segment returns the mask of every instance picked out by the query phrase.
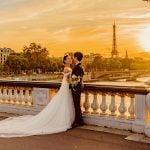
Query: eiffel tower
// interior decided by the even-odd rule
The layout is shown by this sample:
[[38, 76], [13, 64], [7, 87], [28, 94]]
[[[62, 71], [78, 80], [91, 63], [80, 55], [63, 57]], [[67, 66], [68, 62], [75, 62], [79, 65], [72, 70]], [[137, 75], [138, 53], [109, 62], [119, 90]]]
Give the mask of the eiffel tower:
[[116, 58], [118, 55], [117, 47], [116, 36], [116, 26], [114, 22], [113, 29], [113, 38], [112, 49], [111, 54], [112, 58]]

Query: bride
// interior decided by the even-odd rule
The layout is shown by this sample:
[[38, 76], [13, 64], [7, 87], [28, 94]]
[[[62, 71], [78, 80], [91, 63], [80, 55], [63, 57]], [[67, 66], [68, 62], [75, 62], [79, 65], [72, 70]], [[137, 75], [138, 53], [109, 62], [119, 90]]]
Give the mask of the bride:
[[73, 123], [75, 117], [73, 100], [72, 97], [68, 82], [67, 83], [67, 78], [71, 75], [72, 71], [71, 67], [70, 69], [70, 64], [72, 63], [72, 59], [69, 55], [65, 55], [63, 59], [63, 61], [64, 65], [65, 65], [63, 74], [64, 74], [63, 80], [60, 88], [58, 92], [52, 99], [50, 102], [41, 112], [34, 116], [32, 115], [26, 115], [18, 117], [11, 117], [4, 120], [0, 121], [0, 137], [6, 138], [17, 137], [22, 137], [36, 135], [49, 134], [61, 132], [65, 131], [71, 127]]

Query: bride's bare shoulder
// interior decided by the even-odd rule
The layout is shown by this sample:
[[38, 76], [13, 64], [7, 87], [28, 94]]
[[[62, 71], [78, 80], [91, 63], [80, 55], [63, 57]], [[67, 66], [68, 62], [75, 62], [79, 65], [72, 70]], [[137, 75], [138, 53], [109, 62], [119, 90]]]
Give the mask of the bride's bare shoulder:
[[69, 67], [64, 67], [64, 71], [62, 72], [67, 73], [72, 71], [73, 70]]

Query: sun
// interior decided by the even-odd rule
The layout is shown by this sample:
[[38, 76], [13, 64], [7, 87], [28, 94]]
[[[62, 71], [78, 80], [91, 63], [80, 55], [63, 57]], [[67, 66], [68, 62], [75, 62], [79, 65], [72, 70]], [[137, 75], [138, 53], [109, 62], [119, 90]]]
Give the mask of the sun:
[[146, 52], [150, 52], [150, 27], [145, 27], [147, 28], [143, 29], [139, 37], [139, 40], [140, 44]]

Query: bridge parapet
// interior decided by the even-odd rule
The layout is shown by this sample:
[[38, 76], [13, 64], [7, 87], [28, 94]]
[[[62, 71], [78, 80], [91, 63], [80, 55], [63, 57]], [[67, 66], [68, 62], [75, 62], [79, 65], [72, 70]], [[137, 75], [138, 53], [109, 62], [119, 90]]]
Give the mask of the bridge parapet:
[[[121, 129], [126, 130], [130, 130], [139, 133], [144, 133], [150, 137], [150, 95], [149, 97], [150, 90], [149, 86], [126, 86], [104, 85], [88, 84], [84, 84], [84, 90], [81, 97], [81, 107], [85, 123], [95, 125]], [[51, 99], [57, 92], [61, 84], [62, 83], [44, 82], [38, 82], [32, 81], [34, 82], [22, 81], [0, 81], [0, 111], [3, 112], [17, 114], [21, 115], [30, 114], [36, 114], [42, 110], [51, 100]]]

